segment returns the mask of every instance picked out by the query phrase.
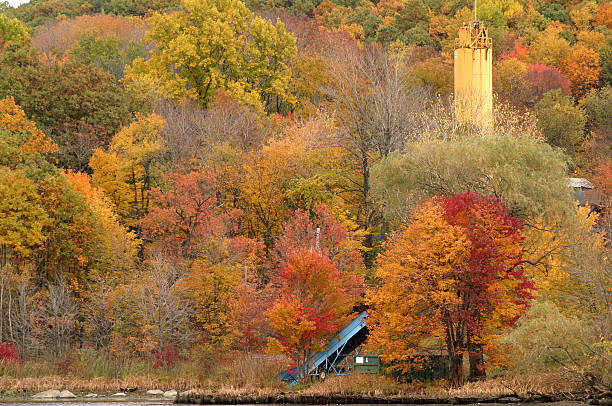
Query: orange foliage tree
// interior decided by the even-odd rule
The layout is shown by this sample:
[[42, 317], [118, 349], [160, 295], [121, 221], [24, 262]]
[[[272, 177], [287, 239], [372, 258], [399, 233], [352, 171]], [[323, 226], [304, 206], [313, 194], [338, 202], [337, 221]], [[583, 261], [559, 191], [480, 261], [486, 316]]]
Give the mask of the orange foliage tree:
[[573, 52], [561, 61], [561, 69], [565, 76], [570, 80], [572, 93], [576, 97], [580, 97], [586, 94], [589, 90], [598, 85], [601, 76], [600, 57], [598, 53], [591, 49], [580, 46], [573, 50]]
[[88, 207], [94, 215], [95, 227], [92, 243], [92, 271], [90, 277], [97, 281], [102, 281], [106, 284], [113, 286], [119, 283], [124, 283], [131, 278], [136, 266], [136, 259], [140, 243], [135, 233], [119, 223], [118, 215], [113, 212], [111, 203], [104, 195], [103, 191], [92, 186], [88, 175], [81, 172], [66, 171], [66, 175], [69, 184], [86, 199]]
[[414, 216], [411, 225], [398, 232], [387, 242], [385, 252], [379, 257], [376, 275], [383, 284], [369, 291], [369, 302], [373, 308], [370, 321], [372, 345], [381, 348], [384, 360], [395, 363], [394, 368], [406, 371], [422, 367], [423, 340], [433, 337], [445, 342], [450, 364], [450, 380], [455, 387], [462, 381], [462, 360], [466, 349], [470, 354], [471, 374], [478, 376], [483, 364], [482, 349], [493, 344], [495, 336], [505, 327], [511, 326], [526, 308], [532, 284], [524, 277], [520, 267], [523, 241], [521, 220], [509, 215], [506, 207], [495, 198], [468, 192], [448, 197], [438, 197], [426, 202]]
[[610, 29], [612, 26], [612, 4], [608, 2], [603, 2], [598, 6], [598, 10], [595, 14], [595, 21], [594, 26], [605, 26]]

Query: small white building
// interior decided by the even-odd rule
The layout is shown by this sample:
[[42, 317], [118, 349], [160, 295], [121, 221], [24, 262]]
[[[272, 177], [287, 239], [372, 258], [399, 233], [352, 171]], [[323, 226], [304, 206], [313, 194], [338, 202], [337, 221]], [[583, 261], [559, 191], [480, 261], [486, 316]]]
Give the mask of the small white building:
[[575, 198], [581, 206], [590, 205], [594, 210], [598, 211], [602, 209], [602, 197], [597, 191], [595, 187], [591, 182], [584, 178], [569, 178], [568, 180], [569, 186], [573, 188]]

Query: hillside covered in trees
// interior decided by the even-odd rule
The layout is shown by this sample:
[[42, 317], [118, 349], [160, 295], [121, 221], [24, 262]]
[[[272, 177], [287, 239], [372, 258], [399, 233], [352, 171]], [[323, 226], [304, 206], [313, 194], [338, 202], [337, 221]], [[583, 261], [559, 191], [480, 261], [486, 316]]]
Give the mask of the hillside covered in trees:
[[[431, 349], [437, 346], [448, 360], [448, 386], [459, 387], [468, 380], [540, 378], [570, 386], [544, 386], [546, 390], [612, 390], [612, 65], [612, 3], [599, 0], [481, 0], [476, 15], [488, 27], [493, 45], [494, 124], [486, 128], [455, 121], [453, 109], [453, 50], [459, 27], [475, 18], [471, 0], [94, 0], [33, 0], [16, 8], [0, 3], [0, 387], [34, 388], [22, 379], [58, 376], [62, 379], [116, 383], [145, 382], [182, 388], [280, 388], [279, 371], [304, 363], [362, 309], [370, 312], [368, 352], [381, 355], [387, 373], [373, 384], [396, 388], [426, 366]], [[589, 179], [589, 204], [577, 205], [568, 177]]]

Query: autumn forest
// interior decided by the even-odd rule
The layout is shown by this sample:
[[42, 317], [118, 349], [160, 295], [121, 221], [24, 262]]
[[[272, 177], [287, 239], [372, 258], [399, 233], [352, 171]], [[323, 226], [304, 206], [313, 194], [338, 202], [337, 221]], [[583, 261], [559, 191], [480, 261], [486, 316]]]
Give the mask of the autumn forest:
[[[109, 390], [116, 387], [273, 391], [288, 390], [278, 374], [292, 367], [307, 368], [310, 358], [360, 312], [367, 311], [369, 334], [361, 353], [380, 355], [383, 367], [380, 375], [328, 377], [326, 381], [299, 375], [298, 390], [394, 393], [460, 390], [471, 385], [549, 392], [612, 392], [612, 3], [600, 0], [478, 0], [477, 10], [469, 0], [34, 0], [15, 8], [0, 2], [0, 390], [44, 391], [52, 384], [77, 390]], [[493, 123], [488, 125], [457, 120], [453, 98], [453, 55], [459, 28], [475, 17], [487, 26], [492, 48]], [[434, 359], [444, 359], [442, 375], [427, 379]]]

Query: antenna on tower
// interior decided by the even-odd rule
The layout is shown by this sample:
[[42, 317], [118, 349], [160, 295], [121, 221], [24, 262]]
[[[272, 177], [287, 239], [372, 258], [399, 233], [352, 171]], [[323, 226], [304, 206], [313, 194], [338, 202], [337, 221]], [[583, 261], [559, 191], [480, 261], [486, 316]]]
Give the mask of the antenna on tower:
[[477, 9], [476, 11], [477, 4], [477, 0], [474, 0], [474, 21], [478, 21], [477, 18]]

